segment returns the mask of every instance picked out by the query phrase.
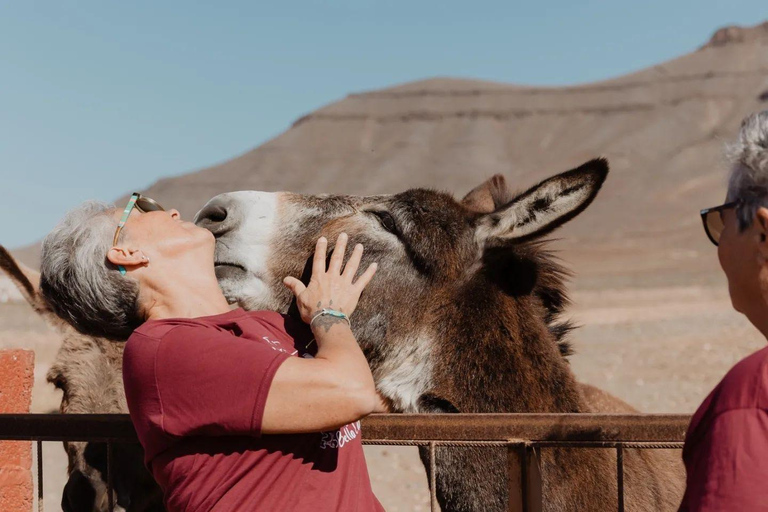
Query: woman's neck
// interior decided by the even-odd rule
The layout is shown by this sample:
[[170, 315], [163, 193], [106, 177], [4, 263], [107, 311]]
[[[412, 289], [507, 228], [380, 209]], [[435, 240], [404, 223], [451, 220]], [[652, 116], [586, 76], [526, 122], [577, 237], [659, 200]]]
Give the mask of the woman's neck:
[[155, 268], [152, 273], [141, 280], [141, 292], [140, 301], [146, 320], [154, 320], [168, 318], [192, 318], [215, 315], [225, 313], [231, 309], [218, 284], [211, 261], [210, 268], [202, 271], [188, 272], [184, 271], [185, 265], [170, 265], [166, 268]]

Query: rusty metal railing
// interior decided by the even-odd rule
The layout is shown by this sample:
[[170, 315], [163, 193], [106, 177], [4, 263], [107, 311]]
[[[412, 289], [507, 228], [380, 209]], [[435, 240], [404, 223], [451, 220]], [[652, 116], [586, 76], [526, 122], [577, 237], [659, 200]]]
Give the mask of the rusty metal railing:
[[[542, 510], [542, 484], [540, 470], [540, 450], [548, 448], [610, 448], [616, 450], [616, 467], [618, 511], [624, 512], [624, 449], [681, 449], [690, 416], [649, 414], [628, 415], [622, 414], [441, 414], [429, 415], [384, 414], [368, 416], [362, 423], [363, 444], [371, 445], [397, 445], [426, 447], [428, 451], [431, 511], [439, 510], [436, 494], [436, 447], [494, 446], [507, 451], [509, 510], [517, 512], [538, 512]], [[117, 443], [135, 443], [139, 441], [127, 415], [78, 415], [0, 414], [0, 440], [37, 441], [38, 512], [43, 512], [43, 484], [42, 441], [81, 441], [106, 443], [108, 496], [110, 511], [114, 507], [112, 487], [112, 444]]]

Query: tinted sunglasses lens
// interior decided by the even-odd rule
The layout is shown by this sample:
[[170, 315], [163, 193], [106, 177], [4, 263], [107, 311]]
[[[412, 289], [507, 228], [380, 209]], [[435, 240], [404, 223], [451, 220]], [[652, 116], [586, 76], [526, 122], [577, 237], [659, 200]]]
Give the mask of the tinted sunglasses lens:
[[711, 211], [706, 214], [705, 223], [707, 233], [715, 245], [718, 245], [724, 226], [720, 211]]
[[149, 198], [141, 197], [136, 200], [136, 206], [143, 212], [160, 211], [164, 211], [164, 208], [160, 204]]

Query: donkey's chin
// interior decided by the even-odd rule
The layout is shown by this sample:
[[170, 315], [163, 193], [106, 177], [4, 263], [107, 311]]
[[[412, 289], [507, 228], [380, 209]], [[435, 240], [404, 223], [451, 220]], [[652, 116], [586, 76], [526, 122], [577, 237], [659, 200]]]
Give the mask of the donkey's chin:
[[239, 302], [244, 297], [244, 290], [248, 281], [253, 278], [245, 268], [239, 265], [217, 262], [214, 269], [220, 287], [228, 302], [231, 304]]
[[267, 285], [260, 277], [243, 266], [236, 264], [217, 263], [215, 267], [216, 277], [224, 295], [230, 304], [238, 304], [247, 309], [273, 309], [273, 295]]
[[238, 264], [228, 263], [219, 263], [217, 262], [214, 268], [216, 277], [220, 282], [223, 280], [237, 280], [241, 281], [245, 279], [248, 273], [244, 266]]

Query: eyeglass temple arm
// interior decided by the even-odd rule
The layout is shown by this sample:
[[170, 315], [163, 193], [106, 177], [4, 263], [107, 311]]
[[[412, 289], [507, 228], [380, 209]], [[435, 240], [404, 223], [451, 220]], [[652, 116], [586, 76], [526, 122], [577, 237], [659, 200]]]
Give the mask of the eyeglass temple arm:
[[[118, 225], [113, 241], [113, 246], [117, 245], [117, 243], [120, 233], [126, 222], [131, 212], [134, 207], [139, 195], [134, 193], [129, 200], [124, 210], [121, 218]], [[118, 265], [118, 269], [122, 275], [126, 275], [127, 271], [122, 265]]]

